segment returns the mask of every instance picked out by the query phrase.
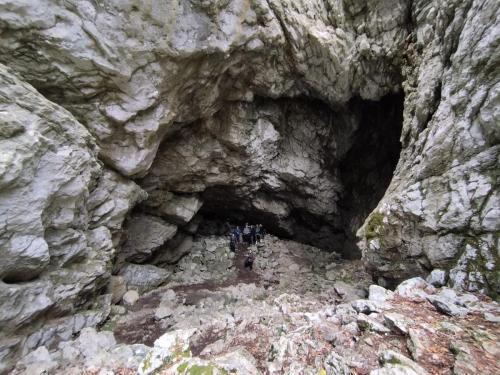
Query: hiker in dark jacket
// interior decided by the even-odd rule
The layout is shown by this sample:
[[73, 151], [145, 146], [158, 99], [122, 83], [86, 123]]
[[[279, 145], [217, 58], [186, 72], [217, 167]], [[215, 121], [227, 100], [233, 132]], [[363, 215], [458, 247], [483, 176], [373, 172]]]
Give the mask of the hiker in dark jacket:
[[236, 238], [233, 233], [232, 235], [231, 233], [230, 238], [230, 250], [231, 252], [235, 252], [236, 250]]
[[261, 228], [259, 224], [257, 224], [256, 227], [256, 243], [260, 243], [261, 239]]
[[253, 264], [255, 260], [255, 257], [253, 253], [251, 252], [249, 252], [246, 257], [244, 262], [244, 266], [245, 268], [249, 268], [251, 271], [253, 268]]
[[259, 228], [260, 236], [262, 240], [264, 240], [266, 233], [266, 231], [262, 225], [263, 224], [258, 224]]
[[241, 231], [239, 227], [240, 226], [236, 226], [236, 227], [233, 233], [234, 233], [236, 243], [238, 244], [241, 243]]
[[244, 228], [242, 234], [243, 232], [243, 240], [246, 244], [250, 245], [251, 237], [251, 231], [249, 226], [247, 222]]
[[251, 225], [250, 233], [251, 239], [251, 245], [255, 245], [256, 243], [256, 229], [255, 225]]

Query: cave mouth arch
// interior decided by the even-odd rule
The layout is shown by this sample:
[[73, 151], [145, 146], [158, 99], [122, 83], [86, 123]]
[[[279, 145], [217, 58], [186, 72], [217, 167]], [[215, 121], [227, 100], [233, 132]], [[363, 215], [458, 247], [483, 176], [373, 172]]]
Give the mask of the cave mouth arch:
[[[313, 124], [319, 115], [333, 129], [316, 129], [324, 139], [319, 144], [321, 148], [314, 156], [320, 155], [319, 165], [332, 181], [333, 194], [329, 196], [332, 202], [323, 202], [325, 197], [314, 201], [314, 194], [322, 193], [321, 189], [317, 192], [308, 192], [303, 181], [293, 181], [284, 188], [271, 188], [265, 185], [256, 190], [248, 189], [239, 185], [237, 181], [232, 184], [214, 184], [206, 188], [201, 195], [204, 203], [198, 214], [203, 218], [198, 233], [206, 235], [227, 233], [227, 222], [233, 225], [255, 224], [260, 223], [266, 227], [267, 231], [279, 237], [293, 240], [340, 253], [344, 258], [357, 259], [361, 256], [357, 243], [356, 232], [383, 196], [392, 178], [401, 150], [400, 138], [402, 129], [404, 97], [402, 93], [386, 95], [378, 101], [371, 101], [355, 98], [342, 108], [332, 109], [320, 102], [301, 97], [299, 104], [286, 101], [285, 111], [291, 111], [281, 119], [281, 128], [277, 127], [284, 144], [295, 143], [287, 139], [296, 136], [294, 131], [287, 132], [287, 121], [295, 122], [293, 105], [304, 105], [316, 113], [310, 113], [310, 120]], [[304, 155], [311, 154], [313, 145], [303, 144]], [[332, 209], [322, 211], [317, 205], [332, 203]]]

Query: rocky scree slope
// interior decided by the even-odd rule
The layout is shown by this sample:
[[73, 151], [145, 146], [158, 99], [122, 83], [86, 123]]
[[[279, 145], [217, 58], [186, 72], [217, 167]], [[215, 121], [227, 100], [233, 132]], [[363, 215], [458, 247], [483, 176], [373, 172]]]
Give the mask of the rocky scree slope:
[[[0, 253], [6, 261], [0, 265], [0, 326], [2, 330], [0, 357], [2, 364], [41, 345], [52, 345], [106, 318], [110, 303], [111, 273], [134, 280], [145, 272], [156, 275], [156, 286], [169, 278], [164, 268], [188, 252], [203, 217], [214, 213], [239, 219], [238, 204], [281, 234], [352, 255], [358, 251], [379, 284], [391, 286], [408, 277], [427, 274], [434, 269], [454, 288], [496, 295], [499, 291], [498, 271], [499, 196], [498, 191], [499, 5], [496, 1], [325, 1], [313, 0], [131, 1], [0, 1], [0, 149]], [[359, 248], [354, 244], [358, 228]]]
[[[227, 248], [225, 238], [210, 236], [196, 240], [195, 249], [175, 267], [173, 281], [144, 295], [132, 304], [113, 306], [111, 317], [98, 333], [92, 328], [85, 328], [77, 339], [62, 342], [50, 352], [44, 345], [23, 358], [16, 365], [14, 374], [25, 374], [35, 370], [58, 374], [105, 373], [126, 374], [311, 374], [468, 374], [472, 373], [495, 374], [499, 371], [499, 305], [487, 297], [457, 292], [452, 289], [435, 287], [421, 278], [409, 279], [400, 284], [394, 292], [370, 283], [370, 276], [360, 268], [360, 261], [344, 260], [339, 255], [298, 243], [269, 238], [257, 250], [259, 255], [252, 271], [244, 269], [238, 253], [234, 254]], [[194, 273], [193, 263], [202, 271]]]

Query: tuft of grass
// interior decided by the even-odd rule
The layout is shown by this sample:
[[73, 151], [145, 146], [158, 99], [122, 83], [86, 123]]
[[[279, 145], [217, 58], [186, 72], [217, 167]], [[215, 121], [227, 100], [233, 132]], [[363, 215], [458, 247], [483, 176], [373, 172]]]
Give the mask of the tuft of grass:
[[365, 231], [365, 235], [368, 240], [369, 240], [382, 237], [381, 236], [381, 228], [383, 228], [383, 223], [384, 215], [380, 213], [376, 212], [374, 212], [371, 216], [369, 221], [367, 224]]

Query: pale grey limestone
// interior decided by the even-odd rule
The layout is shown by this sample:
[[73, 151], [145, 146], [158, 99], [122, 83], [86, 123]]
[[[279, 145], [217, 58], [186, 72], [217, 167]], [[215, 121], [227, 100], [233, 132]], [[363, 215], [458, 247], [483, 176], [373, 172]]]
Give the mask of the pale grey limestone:
[[[499, 207], [498, 176], [500, 149], [498, 60], [499, 56], [499, 3], [493, 0], [439, 1], [392, 1], [246, 0], [157, 2], [117, 1], [28, 1], [0, 0], [0, 259], [0, 327], [5, 336], [0, 347], [2, 372], [20, 352], [70, 337], [84, 327], [99, 324], [109, 313], [110, 296], [103, 299], [99, 313], [91, 306], [124, 260], [161, 264], [176, 262], [193, 248], [193, 239], [182, 233], [174, 237], [178, 225], [194, 236], [201, 220], [199, 213], [231, 198], [243, 203], [242, 210], [253, 210], [269, 218], [283, 234], [303, 240], [313, 239], [324, 248], [341, 252], [345, 249], [336, 232], [358, 229], [363, 260], [374, 277], [392, 286], [409, 277], [424, 277], [432, 269], [429, 284], [443, 285], [443, 272], [447, 272], [449, 285], [457, 289], [498, 295]], [[379, 100], [396, 93], [404, 93], [403, 123], [400, 158], [389, 187], [373, 212], [360, 212], [345, 221], [341, 206], [343, 194], [351, 189], [337, 168], [356, 140], [363, 110], [355, 106], [356, 98]], [[169, 272], [156, 267], [151, 273], [133, 272], [129, 280], [143, 288], [160, 284]], [[397, 289], [401, 296], [425, 298], [435, 290], [422, 279], [412, 281]], [[370, 287], [370, 300], [390, 301], [391, 292]], [[317, 231], [308, 231], [299, 221], [318, 220]], [[439, 297], [429, 297], [441, 308], [448, 306]], [[141, 213], [129, 213], [142, 200]], [[319, 110], [311, 98], [323, 102]]]

